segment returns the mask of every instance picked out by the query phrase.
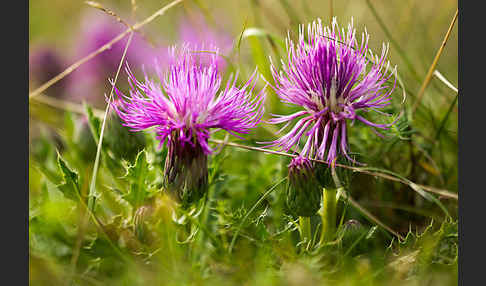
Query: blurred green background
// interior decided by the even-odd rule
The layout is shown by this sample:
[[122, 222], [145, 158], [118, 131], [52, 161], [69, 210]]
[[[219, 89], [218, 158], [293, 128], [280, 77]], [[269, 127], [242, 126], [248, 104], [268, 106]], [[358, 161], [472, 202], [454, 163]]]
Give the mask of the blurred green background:
[[[117, 158], [117, 140], [109, 137], [97, 181], [100, 195], [95, 211], [107, 236], [91, 221], [80, 231], [82, 209], [78, 201], [67, 198], [57, 185], [63, 181], [56, 150], [79, 177], [80, 193], [86, 195], [92, 171], [96, 146], [81, 103], [86, 102], [99, 110], [104, 108], [104, 93], [109, 93], [108, 79], [114, 76], [114, 69], [103, 72], [89, 89], [77, 89], [85, 74], [74, 77], [75, 72], [44, 92], [43, 96], [54, 98], [54, 104], [30, 100], [29, 214], [30, 278], [32, 285], [172, 285], [391, 285], [456, 285], [457, 276], [457, 200], [434, 194], [453, 218], [448, 219], [438, 204], [419, 195], [406, 185], [358, 172], [353, 174], [348, 193], [373, 215], [408, 239], [402, 245], [380, 228], [373, 230], [376, 224], [354, 209], [348, 207], [343, 221], [357, 220], [370, 235], [352, 247], [343, 239], [336, 248], [302, 254], [296, 243], [298, 236], [292, 225], [293, 218], [286, 212], [284, 189], [282, 184], [258, 206], [244, 223], [232, 254], [228, 254], [228, 246], [243, 218], [265, 191], [286, 175], [288, 158], [226, 146], [221, 153], [211, 158], [210, 169], [215, 178], [207, 227], [213, 238], [203, 230], [191, 240], [194, 222], [175, 223], [168, 209], [170, 204], [158, 195], [148, 197], [143, 206], [152, 211], [144, 224], [156, 238], [141, 237], [136, 228], [136, 217], [143, 211], [121, 199], [133, 182], [123, 178], [127, 166], [135, 164], [135, 159]], [[280, 0], [186, 0], [144, 27], [141, 32], [157, 51], [182, 42], [181, 28], [186, 22], [196, 35], [208, 30], [224, 44], [230, 39], [224, 76], [239, 70], [241, 83], [256, 67], [269, 81], [269, 55], [276, 62], [287, 53], [282, 45], [289, 30], [291, 37], [297, 35], [298, 24], [305, 24], [319, 18], [328, 23], [332, 13], [343, 27], [353, 18], [358, 35], [366, 28], [370, 36], [370, 49], [379, 54], [383, 42], [390, 42], [388, 60], [395, 65], [407, 91], [406, 102], [401, 106], [402, 90], [396, 87], [392, 111], [406, 110], [405, 126], [413, 135], [397, 130], [392, 140], [382, 140], [368, 129], [358, 126], [349, 132], [351, 149], [369, 166], [396, 173], [416, 183], [457, 193], [457, 94], [436, 77], [432, 78], [419, 107], [411, 117], [411, 111], [422, 83], [457, 9], [457, 1], [313, 0], [298, 1]], [[41, 46], [53, 49], [62, 60], [54, 73], [46, 78], [47, 65], [41, 64], [36, 78], [31, 76], [30, 91], [82, 57], [78, 49], [86, 41], [82, 27], [88, 16], [105, 19], [124, 29], [115, 19], [81, 1], [29, 0], [29, 49], [32, 56]], [[131, 24], [144, 19], [171, 1], [97, 1]], [[458, 31], [456, 22], [436, 68], [454, 87], [458, 85]], [[158, 190], [166, 148], [157, 149], [152, 134], [147, 131], [145, 148], [152, 170], [146, 184]], [[256, 142], [274, 138], [275, 127], [263, 123], [244, 140], [229, 139], [243, 145], [259, 146]], [[289, 113], [291, 108], [281, 103], [269, 87], [265, 113]], [[57, 98], [54, 91], [64, 80], [80, 95], [72, 96], [70, 88]], [[66, 102], [77, 103], [78, 112], [65, 113]], [[117, 83], [126, 91], [126, 75], [123, 69]], [[150, 66], [149, 58], [136, 61]], [[216, 133], [213, 138], [223, 139], [223, 134]], [[262, 88], [265, 82], [260, 79], [257, 88]], [[244, 28], [254, 32], [241, 35]], [[136, 55], [128, 55], [129, 62]], [[411, 235], [424, 232], [423, 236]], [[133, 14], [133, 2], [137, 8]]]

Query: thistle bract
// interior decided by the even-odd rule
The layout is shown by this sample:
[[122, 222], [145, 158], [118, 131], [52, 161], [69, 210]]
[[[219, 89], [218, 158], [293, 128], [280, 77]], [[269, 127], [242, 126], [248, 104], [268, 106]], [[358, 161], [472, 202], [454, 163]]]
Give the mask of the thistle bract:
[[167, 141], [168, 153], [165, 164], [165, 182], [170, 194], [185, 205], [192, 203], [201, 198], [206, 191], [208, 182], [207, 157], [212, 151], [208, 143], [211, 128], [219, 128], [239, 137], [236, 133], [247, 133], [260, 122], [263, 112], [264, 88], [254, 96], [253, 91], [256, 84], [256, 71], [246, 83], [241, 86], [236, 87], [236, 76], [228, 81], [225, 88], [221, 88], [221, 80], [216, 63], [218, 51], [203, 54], [190, 50], [188, 44], [179, 49], [171, 48], [171, 62], [168, 70], [164, 75], [156, 65], [157, 72], [162, 81], [161, 85], [157, 84], [146, 76], [144, 83], [137, 81], [127, 66], [127, 71], [129, 76], [130, 96], [125, 95], [115, 88], [119, 100], [112, 105], [114, 109], [122, 120], [124, 125], [134, 131], [138, 131], [153, 127], [162, 146]]
[[309, 217], [317, 213], [320, 207], [321, 195], [320, 187], [318, 181], [316, 180], [314, 168], [311, 161], [307, 158], [298, 156], [298, 157], [293, 158], [288, 167], [289, 182], [287, 188], [287, 204], [291, 212], [298, 216]]
[[388, 86], [387, 82], [394, 73], [386, 59], [388, 46], [383, 45], [383, 50], [380, 57], [371, 53], [368, 48], [368, 35], [365, 31], [361, 36], [361, 42], [358, 43], [352, 21], [348, 26], [347, 32], [339, 27], [334, 17], [331, 27], [323, 27], [320, 19], [308, 25], [306, 38], [303, 25], [300, 30], [297, 43], [287, 38], [288, 62], [282, 62], [283, 71], [278, 72], [276, 68], [272, 63], [272, 72], [275, 82], [274, 88], [282, 102], [299, 106], [304, 109], [289, 115], [278, 115], [269, 121], [274, 124], [286, 123], [281, 132], [293, 121], [297, 121], [294, 127], [285, 135], [269, 144], [268, 147], [277, 146], [286, 151], [299, 144], [302, 138], [307, 135], [301, 155], [307, 157], [317, 158], [330, 163], [341, 154], [351, 161], [357, 162], [348, 155], [347, 132], [347, 121], [358, 120], [369, 126], [383, 129], [387, 128], [392, 124], [379, 124], [371, 122], [360, 115], [360, 111], [378, 110], [390, 104], [391, 96], [395, 86]]
[[174, 139], [169, 142], [168, 152], [165, 163], [165, 183], [168, 191], [185, 205], [197, 201], [204, 196], [208, 188], [208, 180], [207, 157], [199, 143], [193, 141], [193, 144], [180, 144], [177, 140], [177, 132], [174, 132]]
[[[316, 177], [320, 185], [326, 188], [331, 188], [336, 189], [339, 187], [336, 183], [333, 177], [333, 173], [332, 166], [325, 164], [321, 164], [319, 163], [315, 165], [315, 169]], [[352, 179], [354, 175], [354, 172], [347, 168], [339, 167], [334, 169], [335, 174], [339, 180], [341, 186], [345, 189], [349, 189]], [[350, 162], [344, 157], [337, 157], [335, 161], [336, 164], [345, 165], [350, 165]]]

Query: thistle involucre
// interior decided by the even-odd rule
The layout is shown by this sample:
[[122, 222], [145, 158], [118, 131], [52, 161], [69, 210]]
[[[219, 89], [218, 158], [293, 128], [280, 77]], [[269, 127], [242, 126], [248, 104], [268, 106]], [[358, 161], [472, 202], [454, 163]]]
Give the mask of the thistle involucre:
[[321, 201], [321, 190], [315, 174], [315, 169], [312, 162], [307, 158], [298, 156], [293, 158], [288, 166], [288, 177], [289, 177], [287, 189], [287, 205], [292, 213], [298, 216], [309, 217], [315, 214], [319, 210]]
[[144, 83], [138, 81], [127, 66], [127, 71], [129, 75], [130, 96], [126, 96], [116, 89], [119, 100], [112, 106], [124, 123], [134, 131], [138, 131], [154, 127], [161, 146], [167, 141], [168, 153], [165, 165], [165, 179], [167, 188], [174, 197], [185, 205], [199, 200], [207, 190], [207, 157], [212, 151], [208, 143], [211, 128], [223, 129], [235, 136], [240, 137], [235, 133], [247, 133], [260, 122], [264, 109], [263, 103], [265, 95], [263, 88], [258, 94], [253, 95], [257, 77], [256, 70], [246, 83], [239, 87], [236, 86], [236, 77], [228, 81], [225, 87], [221, 89], [221, 77], [218, 72], [217, 62], [218, 50], [213, 53], [192, 51], [188, 45], [184, 45], [179, 49], [171, 48], [171, 61], [168, 71], [164, 74], [156, 68], [162, 84], [157, 84], [146, 76]]
[[[281, 62], [283, 70], [279, 73], [272, 63], [272, 72], [275, 82], [274, 88], [282, 102], [303, 107], [304, 110], [288, 115], [277, 115], [268, 122], [273, 124], [286, 123], [281, 131], [287, 127], [291, 122], [298, 119], [294, 127], [285, 135], [266, 146], [276, 146], [287, 152], [294, 146], [298, 145], [303, 136], [307, 136], [300, 156], [317, 158], [331, 163], [340, 153], [350, 160], [357, 162], [348, 155], [347, 136], [347, 120], [358, 120], [370, 126], [383, 129], [387, 128], [392, 124], [379, 124], [371, 122], [359, 115], [359, 111], [377, 110], [390, 104], [391, 96], [395, 86], [391, 87], [387, 85], [387, 81], [396, 71], [389, 69], [389, 64], [386, 60], [388, 46], [384, 44], [381, 56], [373, 55], [368, 49], [368, 35], [365, 31], [361, 36], [361, 43], [358, 43], [352, 21], [348, 26], [347, 32], [339, 27], [334, 17], [331, 27], [323, 27], [320, 19], [308, 25], [307, 37], [304, 36], [304, 27], [301, 26], [297, 43], [287, 38], [288, 63]], [[372, 58], [372, 62], [366, 58]]]

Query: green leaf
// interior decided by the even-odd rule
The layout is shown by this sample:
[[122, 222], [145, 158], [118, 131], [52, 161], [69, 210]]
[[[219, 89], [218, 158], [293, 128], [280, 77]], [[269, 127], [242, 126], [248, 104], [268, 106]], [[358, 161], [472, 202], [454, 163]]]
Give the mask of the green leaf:
[[263, 43], [260, 39], [253, 35], [249, 36], [246, 37], [244, 35], [243, 38], [247, 38], [250, 46], [250, 50], [255, 63], [257, 65], [259, 72], [263, 74], [264, 77], [268, 79], [271, 78], [271, 75], [269, 67], [269, 61], [267, 57], [267, 53], [264, 48]]
[[143, 202], [153, 194], [155, 190], [152, 184], [150, 184], [153, 178], [153, 172], [151, 172], [149, 164], [147, 158], [146, 151], [142, 149], [138, 154], [136, 158], [135, 163], [127, 168], [127, 172], [124, 177], [130, 184], [129, 188], [129, 192], [122, 196], [125, 200], [131, 204], [135, 208], [137, 208], [144, 203]]
[[100, 137], [101, 131], [101, 127], [102, 123], [100, 119], [101, 118], [96, 117], [93, 112], [92, 107], [84, 103], [84, 105], [86, 112], [89, 124], [90, 129], [97, 146]]
[[66, 163], [58, 152], [58, 165], [62, 173], [63, 181], [58, 187], [65, 197], [69, 199], [77, 201], [80, 197], [80, 190], [78, 181], [80, 176], [74, 171], [69, 168]]

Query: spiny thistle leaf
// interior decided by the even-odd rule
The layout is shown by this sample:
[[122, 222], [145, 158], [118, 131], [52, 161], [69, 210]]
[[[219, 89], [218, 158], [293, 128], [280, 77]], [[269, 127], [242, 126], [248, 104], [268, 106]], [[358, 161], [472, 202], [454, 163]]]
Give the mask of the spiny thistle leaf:
[[391, 250], [393, 245], [396, 245], [396, 250], [393, 254], [399, 257], [390, 264], [391, 267], [399, 266], [403, 261], [405, 259], [414, 265], [414, 271], [424, 272], [433, 263], [449, 265], [456, 263], [458, 255], [458, 247], [457, 222], [450, 218], [448, 218], [441, 223], [441, 227], [436, 231], [432, 233], [433, 221], [420, 233], [415, 233], [409, 231], [404, 241], [401, 241], [396, 244], [393, 241], [387, 250]]
[[66, 163], [58, 152], [58, 166], [61, 171], [63, 179], [63, 183], [61, 183], [58, 187], [65, 197], [72, 200], [77, 201], [80, 196], [80, 190], [78, 180], [79, 180], [79, 176], [76, 172], [71, 170]]
[[396, 241], [394, 237], [387, 249], [387, 251], [390, 251], [394, 253], [394, 255], [398, 256], [402, 253], [402, 249], [410, 248], [414, 246], [420, 238], [427, 234], [431, 231], [433, 225], [433, 221], [431, 221], [431, 222], [421, 233], [415, 232], [415, 233], [410, 229], [405, 237], [406, 238], [402, 241]]
[[157, 190], [150, 182], [152, 182], [154, 178], [153, 173], [153, 168], [152, 171], [147, 160], [146, 151], [142, 149], [138, 154], [136, 158], [135, 163], [127, 168], [127, 172], [123, 179], [128, 181], [130, 185], [128, 193], [122, 196], [129, 203], [136, 209], [148, 198]]
[[447, 218], [442, 224], [439, 230], [432, 235], [429, 240], [431, 245], [434, 246], [431, 251], [430, 256], [424, 260], [424, 265], [428, 265], [432, 263], [444, 264], [449, 265], [457, 262], [458, 254], [458, 221], [450, 218]]

